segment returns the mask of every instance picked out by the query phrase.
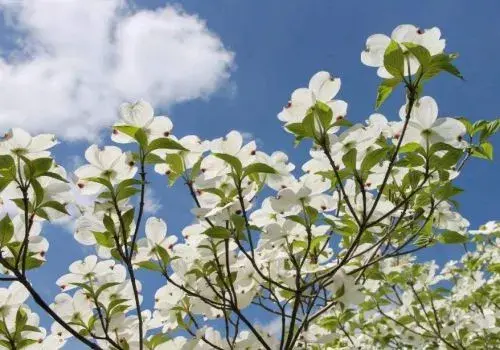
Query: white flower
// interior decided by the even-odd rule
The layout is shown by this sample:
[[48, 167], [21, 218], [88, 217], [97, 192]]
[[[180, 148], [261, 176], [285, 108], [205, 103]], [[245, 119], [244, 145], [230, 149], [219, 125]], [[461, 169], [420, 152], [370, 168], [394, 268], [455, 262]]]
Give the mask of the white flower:
[[[310, 79], [308, 88], [299, 88], [294, 91], [289, 102], [278, 115], [278, 119], [288, 124], [297, 123], [302, 122], [308, 110], [318, 101], [325, 103], [331, 108], [334, 121], [338, 118], [345, 118], [347, 111], [347, 102], [340, 100], [333, 100], [339, 91], [341, 84], [340, 78], [335, 78], [329, 73], [321, 70]], [[338, 127], [329, 129], [329, 133], [337, 132]]]
[[13, 128], [0, 139], [0, 154], [22, 155], [32, 159], [43, 157], [47, 157], [51, 154], [48, 150], [58, 143], [54, 135], [50, 134], [41, 134], [36, 136], [32, 136], [27, 132], [19, 128]]
[[[175, 153], [182, 157], [183, 161], [184, 170], [191, 169], [200, 158], [209, 148], [209, 141], [201, 141], [199, 137], [194, 135], [188, 135], [178, 140], [173, 136], [170, 138], [174, 139], [185, 148], [188, 150], [186, 151], [176, 151], [160, 149], [153, 151], [153, 152], [164, 160], [167, 154]], [[169, 165], [166, 163], [159, 163], [154, 165], [155, 172], [163, 175], [167, 174], [168, 175], [171, 170]]]
[[114, 273], [113, 269], [114, 269], [115, 262], [111, 260], [98, 261], [97, 256], [91, 255], [82, 260], [76, 261], [69, 266], [70, 273], [59, 278], [56, 283], [61, 289], [66, 291], [76, 287], [73, 283], [86, 283], [97, 278], [105, 275]]
[[360, 124], [356, 124], [342, 133], [340, 136], [334, 135], [330, 135], [330, 153], [332, 154], [336, 164], [341, 164], [341, 161], [344, 154], [354, 148], [356, 149], [358, 158], [360, 158], [368, 148], [375, 144], [377, 138], [380, 134], [377, 128], [365, 128]]
[[485, 224], [480, 226], [478, 230], [469, 230], [468, 232], [471, 234], [475, 235], [480, 234], [484, 234], [488, 235], [493, 233], [500, 232], [500, 223], [495, 221], [489, 221]]
[[113, 146], [105, 146], [101, 151], [96, 144], [91, 146], [85, 151], [85, 157], [90, 164], [83, 165], [76, 170], [75, 175], [79, 178], [77, 185], [81, 190], [82, 194], [89, 195], [97, 193], [102, 187], [100, 184], [86, 180], [87, 178], [96, 177], [100, 177], [108, 179], [113, 185], [123, 180], [134, 177], [137, 167], [128, 153], [123, 153], [120, 148]]
[[377, 113], [375, 113], [370, 115], [368, 120], [366, 121], [369, 128], [372, 128], [378, 132], [375, 132], [381, 134], [385, 137], [391, 137], [393, 136], [393, 132], [392, 123], [389, 123], [387, 119], [384, 115]]
[[[209, 149], [214, 153], [227, 154], [238, 158], [243, 166], [253, 163], [256, 158], [256, 151], [257, 147], [255, 141], [252, 141], [243, 146], [243, 136], [237, 131], [232, 130], [223, 138], [219, 138], [212, 141]], [[206, 180], [212, 179], [218, 176], [224, 175], [229, 172], [230, 165], [223, 160], [211, 154], [202, 160], [200, 169], [203, 174], [203, 178]]]
[[361, 291], [361, 287], [355, 283], [355, 277], [348, 275], [342, 268], [333, 276], [333, 283], [327, 287], [330, 290], [334, 293], [340, 293], [340, 290], [343, 286], [343, 294], [337, 299], [347, 305], [353, 304], [356, 305], [364, 301], [365, 295]]
[[25, 302], [29, 296], [29, 291], [19, 282], [15, 281], [10, 284], [8, 288], [0, 288], [0, 316], [5, 316], [9, 314], [13, 309], [17, 310], [17, 308]]
[[[403, 139], [403, 144], [414, 142], [420, 143], [424, 148], [428, 144], [443, 142], [455, 147], [463, 147], [463, 142], [462, 137], [466, 132], [465, 126], [458, 120], [451, 118], [438, 118], [438, 108], [437, 104], [433, 98], [428, 96], [424, 96], [417, 101], [412, 109], [408, 126]], [[400, 122], [396, 128], [398, 130], [394, 136], [397, 140], [401, 136], [404, 121]], [[407, 106], [403, 105], [399, 112], [401, 119], [405, 119], [407, 113], [406, 110]]]
[[[41, 261], [45, 261], [45, 255], [48, 250], [49, 244], [46, 238], [40, 236], [41, 231], [42, 227], [39, 222], [34, 222], [31, 227], [30, 234], [28, 242], [28, 250], [32, 255], [33, 258]], [[11, 219], [13, 226], [13, 235], [10, 242], [22, 242], [24, 239], [26, 230], [25, 227], [25, 223], [23, 214], [18, 214]], [[13, 257], [11, 250], [10, 250], [5, 247], [2, 250], [2, 255], [5, 257]]]
[[146, 233], [146, 238], [140, 239], [138, 242], [138, 251], [135, 260], [136, 262], [145, 261], [157, 257], [156, 247], [159, 246], [170, 252], [171, 252], [174, 245], [177, 241], [177, 237], [173, 236], [166, 236], [167, 230], [167, 224], [161, 218], [151, 217], [147, 220], [145, 229]]
[[[392, 39], [399, 44], [406, 43], [413, 43], [425, 47], [429, 52], [431, 56], [442, 53], [445, 47], [445, 40], [441, 38], [441, 33], [439, 28], [435, 27], [425, 30], [418, 28], [413, 25], [406, 24], [398, 26], [394, 29], [390, 37], [383, 34], [375, 34], [369, 37], [366, 42], [366, 48], [361, 54], [361, 60], [363, 64], [373, 67], [378, 67], [377, 74], [383, 78], [390, 78], [393, 76], [384, 68], [384, 54]], [[415, 74], [420, 66], [418, 60], [410, 54], [409, 59], [410, 65], [405, 60], [405, 74], [408, 75], [408, 73]], [[404, 52], [406, 50], [404, 46], [400, 45]]]
[[[165, 116], [154, 116], [154, 111], [151, 105], [145, 101], [141, 100], [134, 103], [123, 103], [120, 108], [121, 121], [115, 124], [114, 126], [131, 126], [143, 129], [149, 140], [170, 136], [173, 125], [170, 119]], [[113, 128], [113, 131], [111, 137], [114, 142], [121, 143], [127, 143], [136, 142], [133, 138], [121, 132], [117, 128]]]
[[51, 308], [64, 320], [68, 322], [71, 321], [76, 321], [80, 319], [85, 323], [87, 323], [88, 319], [92, 316], [93, 312], [93, 308], [91, 300], [86, 296], [83, 290], [78, 290], [73, 297], [65, 293], [58, 294], [55, 298], [53, 304], [51, 304]]

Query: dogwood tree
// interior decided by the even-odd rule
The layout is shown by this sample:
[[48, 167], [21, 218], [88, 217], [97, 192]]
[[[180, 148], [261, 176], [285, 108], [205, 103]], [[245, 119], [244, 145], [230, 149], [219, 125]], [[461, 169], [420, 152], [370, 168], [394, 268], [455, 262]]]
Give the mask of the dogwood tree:
[[[464, 118], [440, 117], [436, 100], [425, 94], [425, 85], [444, 73], [463, 78], [453, 63], [457, 55], [447, 53], [439, 28], [423, 30], [411, 25], [401, 25], [389, 36], [378, 34], [369, 37], [360, 58], [365, 65], [376, 67], [381, 79], [376, 98], [377, 110], [393, 91], [404, 97], [398, 120], [390, 121], [380, 113], [371, 114], [365, 122], [354, 124], [346, 119], [348, 104], [336, 98], [342, 81], [324, 70], [313, 75], [307, 87], [296, 89], [278, 117], [298, 147], [310, 147], [310, 156], [299, 168], [289, 162], [286, 154], [279, 151], [269, 154], [260, 151], [254, 141], [244, 144], [242, 135], [235, 131], [215, 140], [202, 140], [194, 135], [174, 137], [172, 123], [167, 116], [157, 116], [145, 100], [121, 105], [121, 119], [112, 127], [112, 146], [91, 145], [85, 152], [86, 164], [75, 170], [75, 182], [53, 158], [50, 151], [58, 143], [52, 134], [32, 135], [16, 127], [5, 134], [0, 144], [0, 188], [3, 201], [15, 203], [16, 213], [4, 214], [0, 221], [0, 265], [4, 287], [0, 288], [0, 347], [12, 349], [55, 349], [63, 347], [72, 336], [91, 349], [386, 349], [496, 349], [500, 347], [500, 225], [493, 220], [476, 230], [469, 230], [469, 222], [459, 214], [456, 197], [462, 190], [453, 184], [471, 158], [492, 159], [493, 150], [489, 139], [500, 129], [500, 120], [471, 122]], [[43, 236], [45, 223], [66, 217], [70, 206], [78, 208], [74, 237], [79, 244], [95, 247], [95, 253], [72, 263], [67, 273], [56, 280], [61, 292], [53, 301], [44, 300], [29, 279], [49, 256], [49, 242]], [[183, 186], [193, 202], [193, 222], [183, 229], [181, 237], [170, 233], [164, 219], [145, 215], [145, 193], [153, 176], [165, 176], [169, 185]], [[433, 261], [424, 261], [419, 253], [432, 245], [463, 244], [464, 257], [440, 267]], [[154, 295], [143, 295], [141, 283], [135, 275], [140, 268], [164, 283]], [[30, 298], [54, 321], [48, 330], [40, 326], [40, 317], [26, 304]], [[93, 199], [91, 205], [78, 201], [75, 190]], [[271, 321], [279, 325], [274, 332], [261, 326]]]

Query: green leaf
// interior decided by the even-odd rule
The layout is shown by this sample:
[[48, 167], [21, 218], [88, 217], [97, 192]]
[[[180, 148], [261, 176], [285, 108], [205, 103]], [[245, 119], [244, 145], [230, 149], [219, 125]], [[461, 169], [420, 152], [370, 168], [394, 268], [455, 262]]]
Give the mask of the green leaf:
[[400, 159], [396, 164], [397, 166], [408, 167], [417, 167], [422, 165], [425, 164], [425, 159], [420, 155], [417, 153], [413, 152], [411, 153], [407, 153], [404, 158]]
[[310, 108], [303, 120], [302, 122], [302, 126], [304, 131], [304, 136], [307, 137], [316, 138], [316, 129], [317, 131], [316, 125], [316, 121], [315, 114], [313, 108]]
[[172, 172], [169, 174], [168, 175], [168, 184], [170, 187], [174, 185], [177, 179], [181, 177], [181, 174]]
[[377, 90], [377, 96], [376, 100], [375, 109], [379, 109], [380, 107], [390, 95], [393, 91], [393, 90], [402, 80], [402, 78], [395, 78], [391, 79], [386, 79], [381, 82]]
[[412, 55], [416, 57], [419, 62], [421, 66], [421, 68], [425, 71], [426, 67], [427, 67], [431, 60], [431, 56], [429, 52], [425, 47], [412, 43], [406, 42], [407, 43], [403, 43], [403, 44]]
[[0, 169], [7, 169], [15, 167], [15, 163], [13, 158], [9, 155], [0, 155]]
[[403, 177], [403, 180], [402, 184], [403, 186], [403, 190], [406, 190], [409, 186], [413, 189], [417, 188], [420, 182], [420, 180], [423, 176], [423, 173], [417, 170], [410, 169], [407, 174]]
[[148, 153], [145, 158], [145, 163], [148, 164], [160, 164], [165, 162], [165, 160], [156, 154], [154, 153]]
[[[117, 314], [125, 313], [129, 307], [128, 305], [120, 305], [113, 309], [113, 310], [110, 314], [111, 316]], [[130, 349], [126, 341], [121, 341], [120, 344], [123, 350], [128, 350]]]
[[52, 172], [45, 172], [42, 176], [50, 177], [66, 183], [69, 183], [69, 181], [60, 175], [56, 173]]
[[150, 152], [157, 149], [167, 149], [171, 150], [188, 151], [188, 150], [179, 143], [176, 141], [170, 138], [159, 138], [152, 141], [151, 142], [148, 147], [148, 152]]
[[104, 215], [103, 219], [103, 223], [107, 231], [111, 232], [109, 233], [114, 233], [115, 231], [115, 225], [114, 221], [111, 217], [110, 215]]
[[56, 201], [48, 201], [39, 206], [42, 208], [50, 208], [65, 214], [68, 215], [70, 215], [69, 214], [66, 209], [65, 205]]
[[34, 159], [31, 163], [34, 170], [34, 177], [37, 177], [42, 175], [48, 172], [52, 166], [53, 164], [53, 159], [51, 158], [36, 158], [38, 159]]
[[402, 78], [404, 73], [404, 54], [401, 48], [397, 42], [392, 39], [390, 43], [384, 53], [384, 66], [387, 71], [393, 76], [398, 78]]
[[203, 233], [209, 237], [219, 239], [227, 239], [231, 237], [231, 232], [227, 229], [223, 227], [217, 226], [213, 226], [215, 227], [211, 227]]
[[488, 123], [486, 120], [480, 120], [475, 122], [474, 122], [473, 126], [472, 124], [473, 132], [472, 131], [471, 135], [477, 134], [475, 133], [481, 132], [485, 129]]
[[118, 306], [128, 302], [130, 301], [127, 299], [118, 298], [116, 299], [112, 299], [112, 301], [108, 304], [107, 309], [108, 312], [112, 312], [111, 311]]
[[213, 194], [217, 196], [223, 200], [225, 199], [226, 195], [223, 190], [216, 188], [203, 188], [202, 191], [204, 192]]
[[108, 232], [92, 232], [95, 238], [98, 245], [108, 248], [112, 248], [116, 245], [110, 233]]
[[197, 176], [199, 175], [201, 166], [201, 163], [203, 159], [201, 156], [196, 163], [193, 166], [190, 172], [189, 177], [191, 181], [194, 181]]
[[101, 293], [107, 289], [112, 288], [110, 287], [116, 286], [120, 284], [119, 282], [108, 282], [110, 283], [106, 283], [100, 286], [95, 293], [96, 300], [97, 299], [98, 299]]
[[426, 69], [423, 73], [422, 78], [424, 80], [430, 79], [438, 74], [443, 71], [447, 72], [463, 80], [464, 78], [455, 66], [450, 62], [457, 56], [455, 55], [446, 54], [442, 54], [434, 55], [431, 60]]
[[328, 130], [330, 128], [333, 116], [333, 114], [331, 108], [326, 104], [320, 101], [317, 101], [314, 107], [315, 112], [318, 117], [321, 124], [324, 130]]
[[50, 218], [47, 213], [43, 208], [38, 208], [37, 210], [36, 208], [35, 215], [36, 215], [48, 221], [50, 221]]
[[455, 166], [463, 154], [463, 151], [458, 149], [452, 149], [454, 150], [449, 150], [445, 155], [438, 159], [437, 164], [436, 164], [439, 169], [448, 169]]
[[333, 126], [346, 127], [350, 127], [354, 125], [353, 123], [348, 120], [344, 118], [342, 118], [337, 120], [330, 126], [335, 127]]
[[232, 221], [237, 232], [242, 232], [245, 227], [246, 223], [244, 218], [241, 216], [236, 214], [232, 214], [231, 217], [231, 221]]
[[493, 160], [493, 147], [491, 143], [489, 142], [483, 142], [478, 146], [473, 148], [472, 154], [470, 154], [474, 157], [489, 160]]
[[439, 142], [432, 145], [429, 150], [429, 154], [432, 155], [437, 152], [442, 151], [452, 151], [461, 150], [456, 148], [446, 143], [442, 142]]
[[22, 339], [15, 345], [17, 345], [16, 349], [23, 349], [31, 345], [39, 343], [39, 341], [34, 339]]
[[12, 221], [8, 215], [5, 215], [0, 221], [0, 246], [3, 246], [9, 242], [13, 235], [14, 231], [14, 227]]
[[33, 188], [35, 195], [35, 203], [36, 203], [35, 207], [42, 203], [44, 198], [44, 190], [41, 185], [36, 179], [32, 179], [31, 182], [31, 187]]
[[28, 257], [26, 260], [26, 270], [29, 270], [34, 269], [39, 267], [45, 263], [45, 261], [36, 259], [32, 257]]
[[[25, 207], [23, 198], [14, 198], [16, 199], [11, 199], [18, 207], [20, 209], [23, 211], [25, 211], [26, 208]], [[32, 203], [28, 202], [28, 211], [32, 211], [33, 209]]]
[[155, 334], [149, 341], [149, 346], [152, 348], [150, 349], [154, 349], [158, 346], [170, 340], [171, 339], [167, 334], [157, 333], [159, 334]]
[[371, 151], [366, 154], [361, 164], [360, 170], [363, 172], [366, 172], [373, 168], [376, 164], [380, 163], [388, 154], [388, 150], [385, 148], [379, 148], [381, 149], [376, 149]]
[[292, 124], [288, 124], [284, 127], [292, 133], [299, 136], [304, 137], [306, 136], [305, 133], [304, 127], [303, 127], [302, 123], [290, 123]]
[[134, 135], [134, 138], [144, 150], [145, 149], [148, 147], [148, 139], [146, 134], [144, 130], [141, 128], [136, 131]]
[[344, 165], [346, 168], [355, 170], [356, 169], [356, 165], [357, 151], [355, 148], [351, 148], [342, 158], [342, 161]]
[[128, 229], [134, 220], [135, 207], [134, 209], [133, 207], [127, 211], [123, 214], [122, 213], [122, 217], [124, 224], [124, 226]]
[[457, 187], [455, 187], [449, 182], [435, 188], [433, 193], [436, 197], [437, 198], [441, 200], [445, 200], [461, 193], [463, 190]]
[[161, 246], [157, 244], [155, 248], [161, 260], [164, 265], [165, 266], [166, 266], [170, 263], [171, 259], [171, 258], [167, 250]]
[[400, 147], [399, 152], [400, 153], [405, 153], [416, 152], [420, 152], [418, 153], [424, 152], [423, 148], [419, 143], [415, 142], [410, 142], [412, 143], [408, 143]]
[[142, 182], [139, 180], [132, 178], [131, 179], [127, 179], [122, 181], [117, 185], [116, 189], [116, 193], [118, 193], [122, 190], [128, 187], [136, 185], [140, 185]]
[[460, 117], [456, 119], [458, 120], [465, 126], [467, 133], [467, 134], [472, 135], [474, 134], [474, 129], [472, 124], [469, 120], [464, 117]]
[[242, 171], [242, 165], [240, 160], [236, 157], [228, 154], [218, 153], [214, 153], [214, 157], [215, 156], [223, 160], [230, 165], [236, 173], [237, 175], [241, 175]]
[[441, 234], [438, 239], [441, 243], [448, 244], [452, 244], [465, 243], [468, 241], [466, 236], [454, 231], [447, 230], [442, 233]]
[[114, 248], [111, 249], [111, 255], [115, 260], [120, 261], [122, 260], [122, 258], [118, 249], [114, 247]]
[[0, 177], [0, 192], [4, 190], [12, 181], [12, 178], [8, 177]]
[[90, 178], [86, 178], [85, 180], [98, 183], [104, 186], [111, 191], [113, 191], [113, 186], [109, 180], [104, 178], [98, 177], [92, 177]]
[[137, 127], [126, 125], [122, 125], [118, 126], [114, 126], [114, 129], [135, 139], [135, 135], [139, 128]]
[[427, 246], [429, 243], [432, 236], [433, 218], [431, 217], [429, 218], [428, 218], [426, 222], [420, 231], [419, 235], [415, 243], [418, 247]]
[[136, 265], [142, 268], [149, 270], [161, 272], [163, 271], [161, 267], [157, 264], [151, 261], [142, 261], [144, 262], [140, 262], [136, 263]]
[[116, 197], [117, 201], [120, 201], [128, 198], [134, 195], [139, 192], [141, 192], [141, 190], [134, 187], [128, 187], [120, 191]]
[[262, 163], [253, 163], [244, 168], [243, 174], [243, 178], [250, 175], [251, 174], [255, 173], [276, 174], [276, 170], [274, 169], [270, 166], [266, 164]]
[[285, 218], [288, 220], [290, 220], [299, 224], [305, 227], [306, 225], [305, 219], [302, 217], [298, 215], [290, 215]]
[[40, 333], [42, 332], [38, 327], [29, 325], [25, 325], [22, 330], [24, 332], [36, 332]]
[[184, 165], [182, 157], [178, 154], [167, 154], [166, 157], [166, 162], [168, 165], [170, 170], [176, 174], [182, 174], [184, 170]]

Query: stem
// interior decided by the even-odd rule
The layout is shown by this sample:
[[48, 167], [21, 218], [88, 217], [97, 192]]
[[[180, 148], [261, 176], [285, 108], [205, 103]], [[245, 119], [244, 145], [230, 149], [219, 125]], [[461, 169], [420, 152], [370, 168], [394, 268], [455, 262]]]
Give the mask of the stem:
[[140, 176], [141, 180], [141, 189], [138, 217], [137, 217], [135, 230], [132, 236], [132, 242], [128, 258], [130, 260], [132, 259], [136, 243], [140, 226], [141, 221], [143, 216], [145, 200], [146, 173], [145, 170], [145, 157], [142, 153], [142, 148], [140, 152], [141, 154]]
[[81, 335], [54, 312], [46, 302], [42, 298], [31, 285], [24, 275], [18, 270], [9, 264], [0, 256], [0, 262], [3, 266], [11, 271], [16, 277], [19, 282], [26, 288], [33, 298], [37, 305], [38, 305], [54, 319], [59, 324], [76, 338], [90, 348], [93, 349], [103, 350], [100, 346], [92, 342]]
[[139, 349], [142, 350], [144, 345], [143, 332], [143, 322], [140, 303], [138, 290], [135, 275], [133, 269], [131, 261], [127, 261], [127, 267], [130, 277], [132, 285], [134, 296], [135, 303], [137, 314], [139, 326]]
[[379, 189], [377, 196], [367, 216], [366, 221], [368, 221], [373, 214], [383, 193], [383, 191], [387, 183], [393, 167], [397, 158], [397, 156], [402, 145], [403, 140], [411, 117], [411, 113], [413, 109], [416, 99], [416, 91], [414, 87], [410, 85], [408, 88], [409, 92], [408, 97], [408, 106], [404, 123], [402, 131], [395, 150], [392, 156], [381, 186]]

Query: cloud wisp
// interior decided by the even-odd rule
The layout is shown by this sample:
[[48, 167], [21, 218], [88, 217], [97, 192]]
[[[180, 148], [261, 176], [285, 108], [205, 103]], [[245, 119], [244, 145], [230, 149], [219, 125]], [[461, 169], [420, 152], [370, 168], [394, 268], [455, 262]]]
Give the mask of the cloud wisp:
[[124, 101], [130, 101], [142, 98], [147, 99], [155, 105], [167, 107], [184, 101], [208, 97], [228, 81], [233, 64], [234, 54], [225, 48], [220, 38], [208, 29], [204, 21], [194, 15], [188, 14], [178, 7], [169, 6], [154, 10], [134, 10], [123, 0], [0, 0], [0, 10], [4, 17], [6, 26], [19, 37], [13, 50], [0, 50], [0, 130], [20, 125], [32, 132], [53, 132], [68, 140], [95, 139], [101, 129], [112, 124], [116, 117], [117, 106]]

